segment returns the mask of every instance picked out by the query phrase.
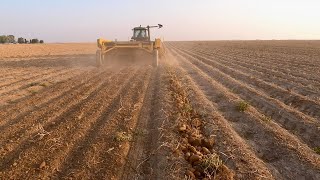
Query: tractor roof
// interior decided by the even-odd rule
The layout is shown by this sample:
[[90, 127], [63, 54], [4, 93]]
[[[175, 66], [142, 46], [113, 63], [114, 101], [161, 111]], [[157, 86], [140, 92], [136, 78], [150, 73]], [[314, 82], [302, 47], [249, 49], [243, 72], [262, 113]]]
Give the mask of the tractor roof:
[[146, 30], [148, 28], [144, 27], [139, 26], [141, 27], [136, 27], [132, 30]]

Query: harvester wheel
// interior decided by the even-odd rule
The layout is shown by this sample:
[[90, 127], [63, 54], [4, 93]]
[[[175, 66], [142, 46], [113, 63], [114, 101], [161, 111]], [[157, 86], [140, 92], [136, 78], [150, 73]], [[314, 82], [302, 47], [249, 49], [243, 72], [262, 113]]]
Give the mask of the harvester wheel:
[[96, 55], [96, 64], [98, 67], [102, 66], [102, 55], [101, 50], [97, 50]]
[[157, 49], [155, 51], [154, 49], [153, 56], [153, 67], [158, 67], [159, 61], [159, 53]]

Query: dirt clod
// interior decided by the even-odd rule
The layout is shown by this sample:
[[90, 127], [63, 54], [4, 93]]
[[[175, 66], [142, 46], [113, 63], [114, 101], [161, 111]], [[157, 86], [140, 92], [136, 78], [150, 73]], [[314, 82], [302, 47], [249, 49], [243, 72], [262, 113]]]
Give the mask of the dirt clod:
[[205, 139], [202, 140], [202, 145], [207, 148], [210, 149], [212, 149], [214, 145], [214, 140], [211, 136], [211, 138]]
[[185, 174], [186, 174], [186, 176], [190, 178], [195, 179], [196, 177], [192, 171], [188, 170], [187, 170]]
[[187, 126], [184, 124], [180, 126], [179, 129], [180, 132], [183, 132], [187, 130]]
[[198, 155], [193, 155], [189, 158], [189, 162], [192, 163], [193, 163], [200, 160], [202, 158]]
[[191, 125], [196, 128], [200, 127], [202, 124], [201, 120], [199, 118], [195, 118], [191, 120]]
[[205, 147], [202, 147], [202, 150], [205, 155], [208, 154], [212, 153], [209, 151], [210, 150]]
[[198, 152], [196, 148], [192, 146], [189, 146], [190, 151], [193, 153], [197, 153]]
[[40, 164], [39, 169], [44, 169], [46, 166], [46, 162], [44, 161]]
[[201, 139], [196, 137], [190, 137], [189, 140], [189, 142], [191, 145], [197, 147], [195, 146], [200, 146], [201, 144]]

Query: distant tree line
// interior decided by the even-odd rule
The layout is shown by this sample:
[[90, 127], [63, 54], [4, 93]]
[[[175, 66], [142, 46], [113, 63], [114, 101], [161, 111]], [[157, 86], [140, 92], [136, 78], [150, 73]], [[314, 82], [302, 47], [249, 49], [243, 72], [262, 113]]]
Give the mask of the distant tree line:
[[1, 44], [8, 43], [15, 43], [15, 37], [13, 35], [9, 35], [7, 36], [4, 35], [0, 36], [0, 42]]
[[16, 44], [14, 43], [25, 44], [34, 44], [41, 43], [41, 44], [45, 42], [43, 40], [33, 39], [28, 40], [22, 37], [18, 38], [17, 42], [15, 39], [15, 36], [13, 35], [3, 35], [1, 36], [0, 37], [0, 44], [12, 43]]

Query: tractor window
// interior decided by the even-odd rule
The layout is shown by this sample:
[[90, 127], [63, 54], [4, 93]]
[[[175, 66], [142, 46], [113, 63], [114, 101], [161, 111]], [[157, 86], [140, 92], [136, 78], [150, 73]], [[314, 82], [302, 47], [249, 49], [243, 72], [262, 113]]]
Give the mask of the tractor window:
[[135, 37], [138, 38], [146, 38], [146, 30], [135, 30]]

